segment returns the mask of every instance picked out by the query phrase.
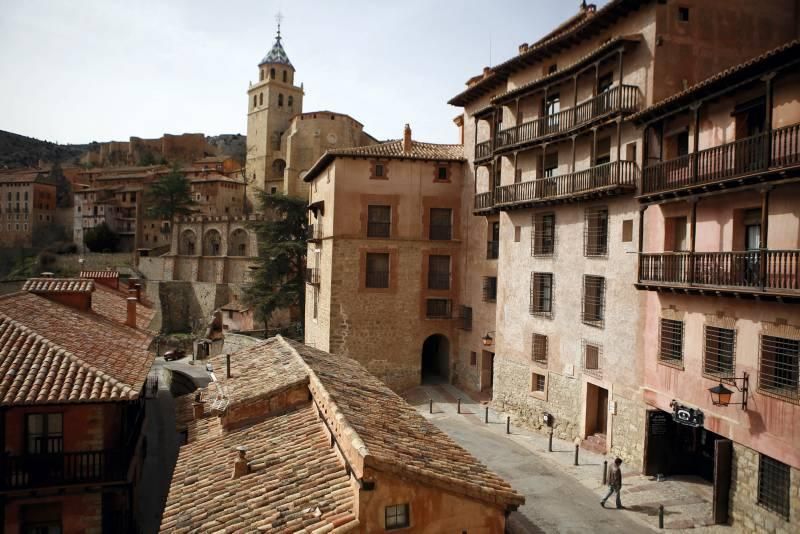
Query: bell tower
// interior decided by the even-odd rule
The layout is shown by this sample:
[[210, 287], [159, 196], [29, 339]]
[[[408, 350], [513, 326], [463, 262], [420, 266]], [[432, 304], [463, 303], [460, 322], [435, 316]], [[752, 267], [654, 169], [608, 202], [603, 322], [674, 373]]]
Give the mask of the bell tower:
[[[282, 151], [282, 139], [292, 117], [302, 112], [303, 88], [294, 85], [295, 70], [283, 48], [280, 25], [282, 16], [278, 15], [275, 41], [271, 49], [258, 64], [258, 81], [249, 83], [248, 96], [247, 152], [246, 172], [248, 178], [256, 188], [261, 188], [268, 192], [284, 192], [284, 170], [286, 166], [286, 158]], [[248, 196], [252, 197], [248, 188]]]

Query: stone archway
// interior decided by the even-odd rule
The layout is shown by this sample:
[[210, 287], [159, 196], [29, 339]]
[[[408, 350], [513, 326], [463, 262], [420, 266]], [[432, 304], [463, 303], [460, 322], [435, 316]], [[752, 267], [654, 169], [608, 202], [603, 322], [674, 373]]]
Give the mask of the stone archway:
[[230, 233], [228, 247], [228, 256], [247, 256], [249, 251], [249, 233], [243, 228], [237, 228]]
[[220, 232], [215, 229], [209, 229], [205, 234], [203, 241], [203, 256], [220, 256], [222, 253], [222, 238]]
[[178, 245], [178, 254], [191, 256], [196, 255], [197, 247], [196, 248], [197, 237], [196, 233], [190, 229], [186, 229], [181, 232]]
[[450, 344], [446, 336], [439, 334], [435, 334], [428, 337], [423, 344], [421, 354], [421, 383], [432, 383], [445, 382], [449, 381], [450, 360], [449, 356]]

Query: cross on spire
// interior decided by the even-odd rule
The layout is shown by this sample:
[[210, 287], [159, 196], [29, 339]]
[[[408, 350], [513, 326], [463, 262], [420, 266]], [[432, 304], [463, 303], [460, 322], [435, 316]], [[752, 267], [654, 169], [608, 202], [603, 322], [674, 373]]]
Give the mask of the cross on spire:
[[276, 14], [275, 18], [277, 25], [277, 33], [276, 38], [278, 41], [282, 38], [281, 37], [280, 33], [281, 23], [284, 17], [280, 11]]

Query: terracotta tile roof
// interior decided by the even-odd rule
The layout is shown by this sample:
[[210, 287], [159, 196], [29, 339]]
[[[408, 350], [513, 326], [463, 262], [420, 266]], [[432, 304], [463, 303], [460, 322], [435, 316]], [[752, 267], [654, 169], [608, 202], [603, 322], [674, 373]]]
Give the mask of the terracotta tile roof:
[[[349, 476], [332, 447], [312, 404], [308, 404], [300, 409], [222, 434], [214, 430], [220, 426], [213, 417], [197, 421], [197, 440], [184, 445], [180, 450], [162, 520], [161, 531], [177, 533], [200, 532], [327, 532], [355, 521], [353, 495]], [[237, 446], [246, 446], [250, 472], [232, 481], [233, 467]]]
[[81, 278], [68, 279], [64, 278], [30, 278], [22, 285], [22, 290], [34, 293], [78, 293], [93, 292], [95, 288], [94, 281]]
[[[95, 288], [98, 289], [94, 293], [92, 299], [92, 308], [95, 313], [118, 323], [124, 325], [127, 319], [127, 298], [131, 295], [121, 290], [115, 290], [101, 284], [96, 284]], [[137, 328], [143, 331], [149, 331], [149, 327], [156, 313], [155, 309], [145, 302], [138, 302], [136, 310]]]
[[212, 163], [223, 163], [226, 161], [233, 159], [233, 157], [228, 155], [219, 155], [215, 156], [208, 156], [194, 161], [195, 164]]
[[234, 311], [242, 313], [247, 311], [251, 308], [245, 304], [241, 301], [236, 300], [228, 303], [220, 307], [221, 310], [226, 311]]
[[318, 175], [337, 157], [363, 157], [387, 159], [405, 159], [435, 161], [465, 161], [463, 145], [457, 144], [437, 144], [412, 141], [411, 152], [403, 151], [403, 139], [398, 140], [391, 140], [372, 145], [331, 150], [326, 151], [308, 172], [304, 178], [305, 182], [310, 182]]
[[152, 338], [149, 334], [124, 326], [95, 312], [82, 312], [28, 292], [20, 292], [0, 297], [0, 405], [105, 401], [136, 398], [143, 385], [154, 357], [146, 350]]
[[46, 185], [56, 185], [50, 182], [46, 171], [35, 169], [25, 169], [6, 172], [0, 172], [0, 183], [15, 183], [22, 184], [35, 182]]
[[800, 40], [795, 39], [739, 64], [730, 67], [684, 90], [670, 96], [635, 114], [631, 115], [629, 119], [637, 121], [654, 117], [665, 112], [672, 106], [685, 105], [707, 93], [721, 90], [727, 88], [732, 78], [759, 75], [771, 68], [784, 68], [792, 62], [796, 63], [800, 53]]
[[108, 279], [115, 279], [119, 278], [119, 272], [115, 270], [100, 270], [98, 271], [80, 271], [79, 277], [89, 279], [97, 279], [101, 278]]

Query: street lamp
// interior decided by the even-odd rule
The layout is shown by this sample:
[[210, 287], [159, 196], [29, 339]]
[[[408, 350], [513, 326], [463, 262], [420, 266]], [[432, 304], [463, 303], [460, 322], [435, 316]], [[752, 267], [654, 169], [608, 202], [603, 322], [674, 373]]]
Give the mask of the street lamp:
[[[747, 410], [747, 406], [749, 383], [749, 375], [745, 372], [741, 378], [732, 378], [735, 389], [742, 393], [742, 402], [732, 404], [731, 399], [734, 392], [728, 388], [720, 381], [718, 385], [709, 389], [713, 406], [719, 406], [726, 407], [730, 405], [741, 405], [743, 410]], [[741, 388], [735, 382], [739, 380], [743, 381]]]
[[493, 339], [491, 335], [493, 333], [495, 333], [495, 331], [488, 331], [481, 339], [484, 346], [491, 346], [493, 343]]

